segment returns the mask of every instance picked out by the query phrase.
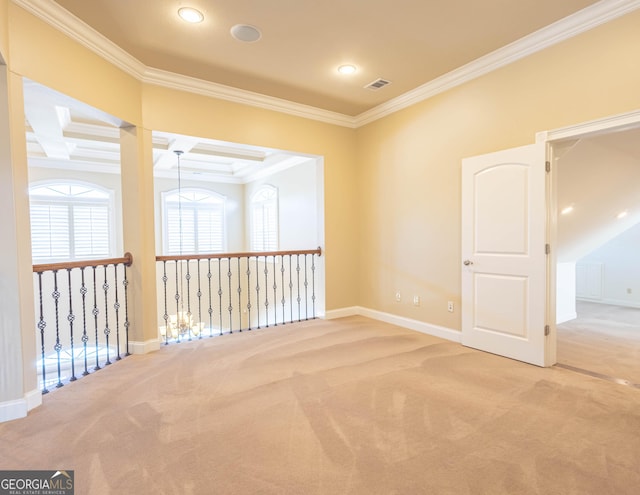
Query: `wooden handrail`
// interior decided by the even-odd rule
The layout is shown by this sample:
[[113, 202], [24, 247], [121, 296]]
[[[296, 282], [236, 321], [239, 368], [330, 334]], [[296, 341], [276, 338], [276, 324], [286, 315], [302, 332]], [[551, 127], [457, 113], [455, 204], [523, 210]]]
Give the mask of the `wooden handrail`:
[[159, 256], [156, 256], [156, 261], [178, 261], [187, 260], [210, 259], [242, 258], [247, 257], [281, 256], [292, 255], [297, 255], [316, 254], [320, 256], [322, 255], [322, 251], [319, 246], [317, 249], [309, 250], [272, 251], [268, 252], [254, 252], [232, 253], [202, 254], [191, 254]]
[[54, 271], [77, 268], [100, 266], [123, 264], [126, 266], [131, 266], [133, 262], [133, 256], [128, 251], [122, 258], [115, 258], [67, 262], [63, 262], [46, 264], [41, 264], [33, 265], [33, 272], [38, 273], [46, 271]]

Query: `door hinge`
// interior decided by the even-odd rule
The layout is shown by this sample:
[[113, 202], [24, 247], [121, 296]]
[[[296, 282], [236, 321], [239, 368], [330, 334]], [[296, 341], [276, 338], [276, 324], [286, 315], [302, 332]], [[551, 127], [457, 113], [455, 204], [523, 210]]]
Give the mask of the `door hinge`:
[[549, 325], [545, 325], [544, 330], [544, 335], [547, 336], [550, 334], [550, 327]]
[[546, 161], [545, 164], [545, 169], [548, 174], [551, 170], [551, 163], [550, 161]]
[[550, 254], [550, 244], [546, 243], [548, 244], [545, 244], [545, 254], [548, 255]]

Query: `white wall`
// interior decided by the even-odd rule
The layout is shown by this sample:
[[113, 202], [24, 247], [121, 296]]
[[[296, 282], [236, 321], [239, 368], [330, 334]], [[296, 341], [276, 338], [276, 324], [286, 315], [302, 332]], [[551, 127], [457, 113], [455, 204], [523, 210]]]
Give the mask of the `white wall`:
[[576, 307], [576, 263], [558, 263], [556, 270], [556, 325], [577, 318]]
[[[244, 250], [245, 243], [244, 214], [244, 186], [237, 184], [216, 183], [201, 181], [181, 179], [181, 188], [197, 188], [212, 191], [225, 197], [225, 224], [227, 243], [225, 251], [230, 252], [239, 252]], [[162, 207], [161, 196], [163, 192], [174, 190], [178, 188], [177, 179], [155, 178], [154, 182], [155, 186], [156, 244], [156, 254], [163, 254], [162, 229]]]
[[279, 198], [279, 250], [314, 249], [320, 245], [319, 233], [318, 190], [316, 170], [318, 166], [315, 158], [292, 167], [263, 179], [257, 180], [246, 185], [245, 196], [247, 216], [245, 226], [246, 246], [249, 250], [250, 240], [250, 220], [248, 216], [250, 211], [249, 203], [254, 192], [262, 185], [267, 184], [277, 187]]
[[640, 225], [636, 225], [578, 261], [577, 266], [577, 294], [578, 298], [610, 304], [640, 308]]

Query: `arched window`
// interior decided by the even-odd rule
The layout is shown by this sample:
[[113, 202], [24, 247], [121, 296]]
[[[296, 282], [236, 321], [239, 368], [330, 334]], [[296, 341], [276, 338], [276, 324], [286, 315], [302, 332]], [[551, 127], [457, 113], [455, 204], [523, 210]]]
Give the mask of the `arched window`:
[[188, 254], [204, 254], [224, 252], [226, 248], [225, 229], [225, 198], [217, 193], [201, 189], [183, 189], [181, 192], [177, 190], [167, 192], [163, 196], [164, 225], [164, 252], [169, 255]]
[[276, 187], [268, 185], [263, 185], [253, 195], [251, 199], [251, 251], [274, 251], [278, 249], [278, 191]]
[[69, 182], [56, 182], [35, 185], [30, 188], [30, 207], [32, 250], [33, 261], [37, 263], [106, 258], [113, 257], [114, 246], [113, 229], [113, 193], [94, 185]]

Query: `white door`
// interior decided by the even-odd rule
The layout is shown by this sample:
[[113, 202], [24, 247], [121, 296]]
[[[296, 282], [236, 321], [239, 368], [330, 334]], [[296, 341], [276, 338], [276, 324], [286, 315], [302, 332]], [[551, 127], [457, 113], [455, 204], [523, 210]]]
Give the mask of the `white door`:
[[545, 147], [542, 143], [464, 159], [462, 165], [462, 340], [464, 345], [540, 366], [552, 364], [545, 362], [545, 338], [547, 277], [546, 246], [546, 192]]

